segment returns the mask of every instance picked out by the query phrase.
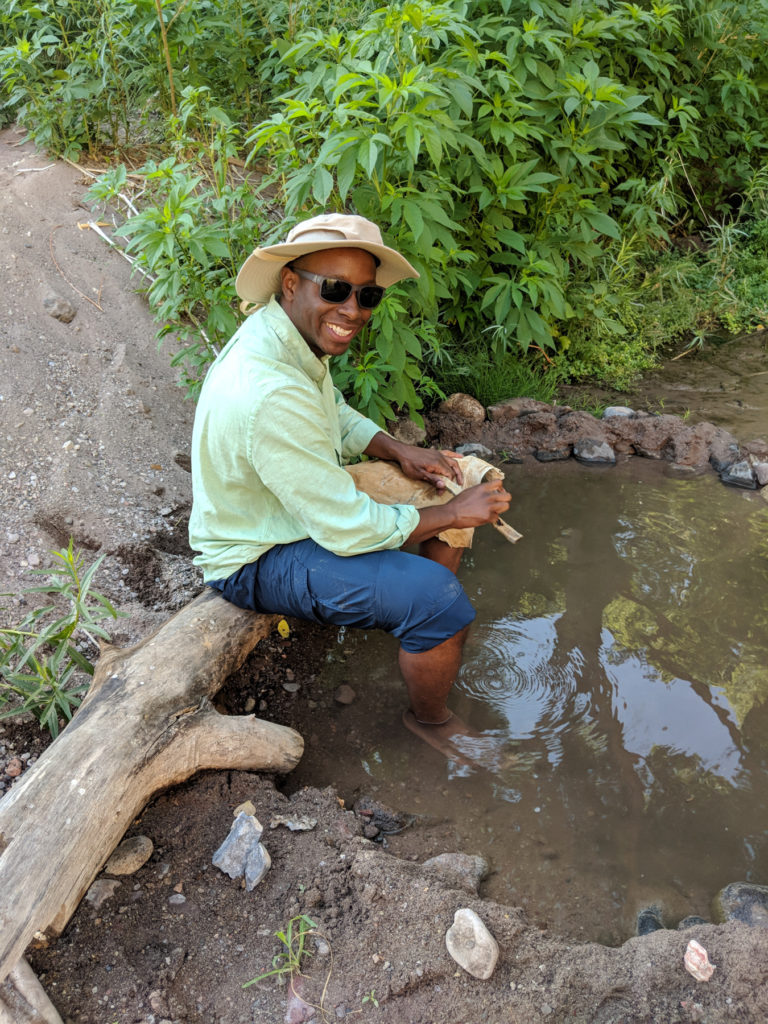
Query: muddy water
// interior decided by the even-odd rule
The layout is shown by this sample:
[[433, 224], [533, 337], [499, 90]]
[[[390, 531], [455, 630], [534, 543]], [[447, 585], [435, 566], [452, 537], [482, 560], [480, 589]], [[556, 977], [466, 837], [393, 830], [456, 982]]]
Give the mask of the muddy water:
[[479, 612], [451, 706], [482, 735], [466, 751], [480, 767], [468, 770], [418, 743], [399, 724], [405, 694], [395, 666], [396, 645], [387, 635], [340, 633], [320, 675], [329, 697], [342, 681], [358, 692], [353, 705], [332, 711], [331, 726], [318, 724], [295, 783], [334, 784], [348, 798], [361, 791], [423, 816], [424, 825], [455, 837], [455, 848], [485, 854], [494, 870], [482, 894], [529, 910], [531, 917], [563, 934], [616, 944], [635, 932], [636, 912], [657, 903], [669, 927], [690, 913], [709, 917], [711, 897], [730, 880], [768, 881], [768, 504], [760, 495], [726, 488], [711, 474], [683, 480], [667, 475], [661, 466], [637, 458], [614, 469], [585, 468], [573, 463], [536, 467], [506, 466], [515, 504], [507, 518], [525, 537], [513, 548], [492, 529], [482, 529], [460, 575]]
[[765, 437], [768, 431], [768, 330], [729, 339], [710, 336], [701, 349], [666, 360], [658, 370], [645, 376], [628, 394], [582, 386], [564, 389], [564, 400], [577, 403], [620, 404], [657, 413], [668, 413], [684, 417], [690, 424], [706, 420], [728, 429], [742, 442]]

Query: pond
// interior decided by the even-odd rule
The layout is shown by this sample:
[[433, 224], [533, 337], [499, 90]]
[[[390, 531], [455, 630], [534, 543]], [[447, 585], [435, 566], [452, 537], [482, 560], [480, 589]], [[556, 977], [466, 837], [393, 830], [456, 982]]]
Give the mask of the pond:
[[[635, 459], [614, 468], [586, 468], [574, 463], [504, 467], [514, 502], [506, 519], [525, 536], [513, 547], [491, 528], [480, 530], [459, 574], [478, 611], [450, 706], [483, 735], [473, 753], [485, 766], [470, 771], [419, 743], [400, 724], [406, 694], [396, 668], [396, 643], [384, 634], [340, 631], [318, 678], [329, 695], [344, 681], [357, 691], [353, 705], [332, 710], [332, 721], [309, 739], [306, 755], [290, 784], [334, 785], [349, 800], [361, 792], [415, 815], [444, 842], [451, 835], [456, 849], [485, 856], [493, 869], [482, 895], [528, 909], [532, 919], [568, 936], [616, 944], [635, 933], [638, 911], [656, 904], [667, 927], [694, 913], [709, 919], [712, 897], [731, 880], [768, 881], [768, 505], [760, 494], [725, 488], [712, 473], [680, 480], [658, 463]], [[395, 835], [389, 848], [407, 854], [407, 841]]]

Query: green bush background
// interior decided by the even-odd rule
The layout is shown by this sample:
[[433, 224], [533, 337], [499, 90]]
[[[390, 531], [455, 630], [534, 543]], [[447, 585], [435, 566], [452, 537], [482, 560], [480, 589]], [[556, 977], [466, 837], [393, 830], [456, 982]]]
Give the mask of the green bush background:
[[119, 232], [153, 280], [147, 291], [162, 327], [185, 341], [176, 358], [193, 393], [212, 356], [238, 323], [232, 278], [252, 247], [280, 239], [294, 222], [321, 210], [352, 209], [380, 223], [386, 239], [420, 269], [420, 279], [393, 287], [370, 328], [336, 367], [335, 376], [358, 406], [380, 421], [406, 407], [415, 418], [423, 404], [458, 386], [491, 401], [514, 389], [549, 394], [563, 381], [591, 379], [624, 388], [670, 343], [700, 345], [716, 325], [740, 332], [768, 321], [768, 0], [628, 3], [409, 0], [382, 8], [369, 4], [248, 3], [243, 0], [47, 0], [35, 3], [12, 0], [0, 15], [0, 77], [4, 117], [19, 119], [39, 145], [70, 157], [107, 155], [116, 166], [93, 188], [94, 199], [114, 199], [129, 189], [123, 158], [141, 163], [142, 189]]

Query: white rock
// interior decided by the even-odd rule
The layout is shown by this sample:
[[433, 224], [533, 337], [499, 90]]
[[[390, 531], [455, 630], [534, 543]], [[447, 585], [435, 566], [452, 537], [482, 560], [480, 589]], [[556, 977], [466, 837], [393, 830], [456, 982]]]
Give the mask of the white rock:
[[467, 908], [462, 908], [456, 911], [453, 924], [446, 934], [446, 946], [451, 957], [467, 972], [478, 979], [487, 980], [493, 974], [499, 955], [498, 943], [475, 912]]

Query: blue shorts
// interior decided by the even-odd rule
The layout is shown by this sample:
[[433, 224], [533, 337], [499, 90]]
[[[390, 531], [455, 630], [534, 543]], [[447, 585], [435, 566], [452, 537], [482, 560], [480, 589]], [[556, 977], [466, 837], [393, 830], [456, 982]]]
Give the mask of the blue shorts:
[[265, 613], [279, 613], [320, 623], [386, 630], [398, 638], [404, 650], [415, 653], [430, 650], [468, 625], [475, 618], [475, 612], [460, 583], [449, 569], [429, 559], [397, 550], [386, 550], [344, 557], [331, 553], [309, 539], [290, 544], [274, 546], [255, 562], [242, 567], [225, 580], [210, 581], [209, 585], [219, 591], [225, 599], [239, 607]]

